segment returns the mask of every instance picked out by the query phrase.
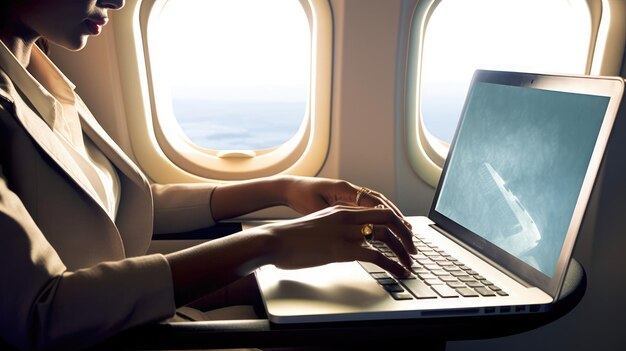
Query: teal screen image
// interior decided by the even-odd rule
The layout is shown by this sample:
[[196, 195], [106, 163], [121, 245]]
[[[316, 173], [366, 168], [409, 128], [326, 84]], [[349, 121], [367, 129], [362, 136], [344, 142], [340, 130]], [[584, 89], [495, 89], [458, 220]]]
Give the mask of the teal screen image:
[[435, 208], [438, 212], [551, 277], [560, 254], [609, 100], [606, 96], [587, 95], [479, 82], [474, 85], [469, 97]]

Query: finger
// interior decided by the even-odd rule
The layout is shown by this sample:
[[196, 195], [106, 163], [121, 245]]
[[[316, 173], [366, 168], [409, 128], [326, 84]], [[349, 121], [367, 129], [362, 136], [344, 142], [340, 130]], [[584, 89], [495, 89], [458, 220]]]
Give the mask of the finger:
[[375, 226], [374, 228], [373, 237], [375, 241], [379, 241], [385, 244], [389, 250], [393, 251], [393, 256], [387, 256], [392, 258], [396, 257], [403, 265], [407, 267], [411, 267], [412, 263], [412, 259], [406, 250], [402, 243], [388, 228], [384, 227]]
[[[404, 224], [408, 229], [412, 230], [412, 226], [411, 223], [406, 220], [402, 215], [402, 214], [394, 210], [398, 216], [400, 217]], [[386, 208], [387, 206], [381, 203], [381, 204], [376, 205], [374, 208]], [[393, 208], [392, 209], [393, 211]]]
[[399, 210], [396, 205], [382, 195], [381, 196], [381, 204], [386, 207], [391, 208], [402, 220], [405, 225], [410, 229], [412, 229], [412, 225], [403, 217], [405, 217], [403, 213]]
[[373, 207], [377, 205], [377, 204], [381, 204], [393, 210], [397, 214], [402, 217], [402, 212], [388, 199], [381, 193], [373, 191], [363, 199], [363, 203], [367, 203], [369, 207]]
[[410, 229], [413, 229], [410, 223], [404, 219], [404, 215], [403, 214], [395, 204], [388, 199], [382, 194], [378, 192], [374, 191], [370, 191], [370, 192], [362, 194], [359, 203], [363, 207], [375, 207], [379, 205], [389, 208], [395, 212], [397, 216], [401, 218], [406, 226]]
[[387, 257], [383, 254], [377, 250], [370, 248], [366, 247], [362, 247], [355, 252], [355, 259], [359, 261], [368, 262], [375, 264], [386, 271], [398, 277], [407, 277], [411, 275], [410, 271], [397, 262]]
[[413, 234], [410, 228], [405, 225], [403, 219], [399, 217], [391, 210], [387, 208], [375, 208], [373, 209], [361, 209], [357, 211], [346, 211], [346, 219], [359, 226], [358, 233], [363, 225], [370, 224], [386, 227], [398, 238], [399, 238], [406, 251], [412, 254], [416, 254], [417, 252], [413, 242]]

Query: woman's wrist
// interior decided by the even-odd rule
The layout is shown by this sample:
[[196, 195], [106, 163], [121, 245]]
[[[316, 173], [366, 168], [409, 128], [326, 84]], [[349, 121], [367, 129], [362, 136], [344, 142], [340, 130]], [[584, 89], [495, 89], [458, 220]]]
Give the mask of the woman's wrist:
[[290, 200], [292, 191], [296, 188], [294, 185], [297, 181], [298, 177], [286, 175], [282, 175], [277, 177], [273, 179], [274, 190], [274, 194], [277, 198], [275, 199], [283, 206], [290, 206], [291, 201]]
[[213, 217], [217, 221], [236, 217], [269, 207], [276, 206], [289, 206], [289, 197], [288, 193], [295, 178], [288, 176], [275, 176], [277, 177], [266, 178], [218, 185], [213, 191], [211, 198], [211, 209]]
[[183, 305], [231, 283], [236, 280], [248, 275], [261, 266], [274, 263], [277, 259], [277, 252], [281, 251], [279, 238], [271, 228], [257, 227], [240, 233], [211, 241], [179, 251], [171, 253], [165, 255], [171, 270], [177, 307]]

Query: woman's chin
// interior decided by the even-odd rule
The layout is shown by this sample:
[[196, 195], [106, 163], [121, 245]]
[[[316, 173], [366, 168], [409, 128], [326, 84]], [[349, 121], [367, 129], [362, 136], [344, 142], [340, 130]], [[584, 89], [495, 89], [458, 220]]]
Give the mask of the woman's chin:
[[73, 40], [56, 41], [52, 41], [53, 43], [66, 49], [72, 51], [78, 51], [84, 48], [86, 45], [88, 41], [89, 36], [87, 35], [81, 35], [80, 38], [77, 38]]

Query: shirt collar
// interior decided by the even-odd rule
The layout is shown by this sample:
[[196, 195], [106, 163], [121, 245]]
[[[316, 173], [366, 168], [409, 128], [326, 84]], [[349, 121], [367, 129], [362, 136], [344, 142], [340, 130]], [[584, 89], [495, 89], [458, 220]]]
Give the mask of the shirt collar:
[[[64, 103], [74, 103], [74, 93], [75, 85], [69, 81], [43, 52], [35, 45], [33, 45], [29, 67], [37, 76], [38, 80], [24, 67], [21, 64], [9, 49], [0, 40], [0, 65], [18, 88], [29, 100], [45, 122], [52, 128], [61, 121], [62, 108], [60, 100]], [[40, 83], [44, 84], [51, 89], [54, 95], [45, 87]]]

